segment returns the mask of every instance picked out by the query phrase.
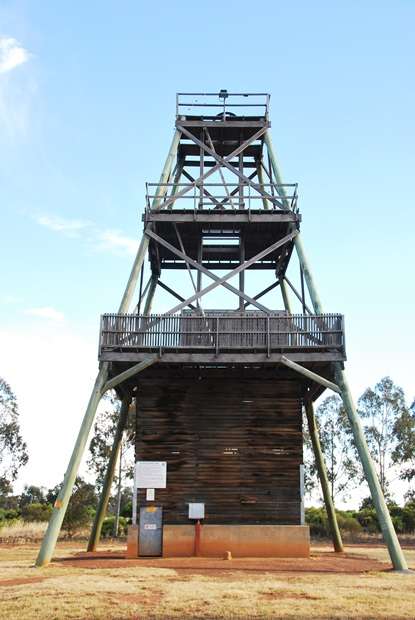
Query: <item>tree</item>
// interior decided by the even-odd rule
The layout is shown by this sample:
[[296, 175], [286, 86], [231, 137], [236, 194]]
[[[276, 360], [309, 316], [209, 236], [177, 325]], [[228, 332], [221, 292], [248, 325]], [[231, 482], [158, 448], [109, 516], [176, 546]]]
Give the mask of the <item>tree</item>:
[[[95, 475], [97, 488], [101, 491], [113, 444], [115, 432], [119, 417], [120, 411], [120, 401], [115, 398], [114, 393], [107, 398], [107, 405], [106, 409], [98, 414], [96, 422], [94, 426], [94, 434], [89, 446], [90, 456], [87, 462], [89, 470]], [[118, 501], [113, 502], [111, 497], [109, 504], [109, 511], [116, 513], [115, 530], [117, 530], [118, 518], [121, 513], [122, 503], [122, 485], [125, 478], [132, 479], [133, 475], [133, 450], [135, 433], [134, 416], [128, 416], [120, 452], [120, 462], [117, 469], [119, 474], [114, 476], [114, 483], [117, 487]]]
[[[85, 482], [81, 477], [77, 477], [74, 486], [70, 500], [65, 515], [62, 526], [66, 531], [69, 538], [72, 538], [75, 533], [89, 525], [93, 517], [97, 500], [95, 492], [94, 485]], [[60, 490], [60, 484], [46, 494], [49, 502], [54, 503]]]
[[19, 416], [17, 400], [8, 383], [0, 377], [0, 492], [6, 495], [12, 491], [12, 484], [15, 480], [18, 474], [18, 470], [28, 462], [28, 457], [27, 446], [23, 439], [20, 431]]
[[[120, 411], [120, 402], [113, 393], [106, 398], [107, 407], [98, 413], [94, 427], [94, 433], [89, 446], [90, 455], [87, 464], [89, 471], [95, 476], [97, 489], [101, 490], [113, 444], [114, 437]], [[134, 426], [134, 416], [128, 416], [122, 447], [123, 459], [123, 472], [126, 477], [132, 479], [133, 475], [133, 460], [131, 450], [134, 444], [135, 431]]]
[[25, 485], [23, 491], [20, 496], [19, 503], [20, 508], [23, 509], [24, 506], [35, 503], [38, 504], [46, 504], [45, 487], [40, 487], [33, 485]]
[[[396, 443], [392, 455], [393, 462], [401, 467], [400, 478], [407, 481], [411, 484], [415, 479], [415, 406], [408, 409], [403, 409], [395, 421], [394, 430], [394, 434], [396, 439]], [[409, 501], [414, 495], [414, 489], [410, 488], [405, 496]]]
[[358, 401], [358, 411], [365, 423], [365, 433], [369, 448], [377, 469], [380, 484], [384, 495], [388, 493], [392, 476], [394, 460], [393, 455], [397, 446], [398, 442], [395, 432], [397, 422], [406, 412], [405, 398], [403, 390], [394, 384], [390, 377], [384, 377], [373, 388], [367, 388]]
[[[361, 476], [361, 471], [346, 412], [341, 399], [336, 394], [326, 398], [316, 410], [316, 416], [320, 437], [321, 446], [325, 461], [332, 499], [341, 496], [346, 497], [348, 490], [357, 484]], [[314, 474], [315, 468], [314, 461], [311, 469]]]
[[304, 490], [306, 495], [311, 496], [316, 488], [318, 488], [318, 484], [317, 469], [316, 470], [312, 445], [307, 418], [305, 414], [305, 409], [303, 408], [302, 422], [303, 436], [303, 454], [304, 476]]

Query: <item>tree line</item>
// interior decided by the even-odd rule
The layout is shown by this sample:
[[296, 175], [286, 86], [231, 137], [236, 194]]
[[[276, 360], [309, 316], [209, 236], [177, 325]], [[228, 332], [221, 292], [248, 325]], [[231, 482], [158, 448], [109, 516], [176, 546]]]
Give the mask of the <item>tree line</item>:
[[[388, 377], [384, 377], [372, 388], [367, 388], [358, 400], [358, 410], [363, 422], [366, 437], [396, 530], [401, 533], [415, 531], [415, 404], [408, 406], [403, 390]], [[13, 494], [13, 489], [19, 470], [27, 464], [29, 457], [27, 446], [21, 434], [17, 400], [11, 388], [5, 380], [0, 378], [0, 538], [2, 525], [21, 519], [25, 521], [47, 521], [61, 486], [48, 489], [34, 485], [27, 485], [20, 495]], [[349, 500], [365, 481], [342, 400], [336, 395], [324, 399], [315, 411], [333, 502]], [[119, 412], [119, 401], [111, 396], [106, 399], [104, 409], [98, 414], [89, 448], [87, 468], [94, 483], [77, 478], [63, 525], [66, 534], [70, 537], [90, 525], [94, 516], [102, 486]], [[131, 492], [134, 457], [134, 421], [132, 417], [128, 422], [123, 442], [120, 463], [114, 482], [108, 512], [103, 528], [103, 535], [124, 534], [131, 514]], [[352, 531], [378, 532], [379, 527], [371, 498], [364, 498], [356, 510], [337, 512], [340, 528]], [[305, 487], [310, 499], [319, 495], [319, 483], [306, 422], [304, 419], [304, 443]], [[324, 507], [307, 508], [306, 515], [313, 534], [325, 535], [329, 532]], [[395, 502], [397, 486], [405, 486], [404, 503], [400, 506]]]

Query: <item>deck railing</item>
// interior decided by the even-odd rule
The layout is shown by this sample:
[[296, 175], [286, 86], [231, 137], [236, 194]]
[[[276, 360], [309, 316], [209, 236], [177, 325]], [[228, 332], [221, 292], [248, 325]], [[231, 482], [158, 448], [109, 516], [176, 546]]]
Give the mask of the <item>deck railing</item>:
[[336, 314], [310, 315], [290, 315], [278, 313], [269, 315], [259, 314], [209, 314], [204, 315], [162, 315], [104, 314], [101, 319], [100, 342], [100, 354], [104, 351], [184, 351], [212, 351], [216, 353], [236, 350], [248, 352], [280, 352], [293, 350], [328, 351], [334, 350], [344, 352], [344, 320], [342, 315]]
[[[240, 184], [230, 183], [205, 183], [201, 186], [195, 182], [189, 183], [152, 183], [146, 182], [146, 212], [150, 213], [156, 206], [156, 210], [163, 209], [167, 205], [169, 209], [176, 208], [178, 203], [182, 209], [197, 211], [203, 209], [227, 209], [232, 208], [237, 211], [241, 206], [241, 200], [244, 209], [249, 210], [262, 209], [263, 197], [256, 189], [246, 182]], [[298, 183], [278, 184], [274, 183], [261, 183], [260, 187], [273, 199], [267, 200], [267, 207], [280, 212], [282, 200], [285, 209], [298, 213]]]

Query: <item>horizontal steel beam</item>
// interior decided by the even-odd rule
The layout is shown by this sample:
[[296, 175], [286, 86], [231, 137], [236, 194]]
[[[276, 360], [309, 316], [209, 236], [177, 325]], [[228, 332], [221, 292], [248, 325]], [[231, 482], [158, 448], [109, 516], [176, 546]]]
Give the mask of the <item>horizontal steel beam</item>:
[[[262, 364], [270, 365], [282, 364], [281, 359], [283, 354], [270, 352], [269, 358], [266, 352], [256, 353], [235, 352], [233, 353], [221, 353], [217, 354], [212, 352], [201, 353], [187, 352], [164, 352], [158, 363], [161, 365], [173, 363], [184, 364], [192, 363], [211, 364], [216, 365], [220, 363], [237, 364]], [[335, 352], [292, 352], [283, 356], [291, 361], [306, 363], [343, 361], [344, 357], [341, 353]], [[100, 356], [102, 360], [117, 362], [136, 362], [142, 360], [145, 355], [143, 352], [129, 352], [103, 351]]]
[[[200, 168], [200, 161], [196, 160], [186, 160], [185, 165], [186, 167], [199, 168]], [[248, 162], [244, 161], [244, 168], [252, 169], [257, 167], [255, 162]], [[204, 167], [212, 167], [216, 165], [216, 161], [204, 161]], [[234, 166], [238, 165], [238, 162], [232, 162], [231, 160], [230, 164]]]
[[167, 211], [161, 211], [155, 212], [147, 211], [145, 215], [145, 221], [178, 222], [225, 223], [265, 223], [295, 223], [301, 220], [296, 214], [289, 212], [284, 212], [277, 210], [271, 210], [263, 211], [259, 205], [253, 209], [220, 211], [212, 209], [181, 209], [175, 209]]

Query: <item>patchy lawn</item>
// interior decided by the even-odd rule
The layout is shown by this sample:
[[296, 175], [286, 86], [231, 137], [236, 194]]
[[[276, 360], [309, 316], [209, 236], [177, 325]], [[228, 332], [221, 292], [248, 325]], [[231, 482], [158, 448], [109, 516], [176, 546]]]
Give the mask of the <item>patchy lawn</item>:
[[[314, 546], [312, 556], [305, 567], [302, 559], [287, 562], [252, 560], [203, 560], [196, 557], [193, 571], [191, 560], [169, 560], [170, 566], [166, 568], [166, 560], [146, 562], [146, 567], [139, 561], [114, 560], [110, 558], [87, 565], [77, 553], [83, 550], [80, 543], [60, 543], [56, 553], [57, 561], [42, 570], [32, 567], [39, 547], [32, 545], [0, 547], [0, 617], [9, 620], [21, 620], [38, 618], [57, 619], [83, 619], [201, 618], [205, 620], [217, 618], [360, 618], [411, 619], [415, 617], [415, 576], [397, 574], [389, 570], [386, 551], [380, 546], [347, 546], [344, 561], [330, 553], [330, 548], [324, 545]], [[415, 549], [405, 551], [410, 566], [415, 569]], [[123, 547], [103, 544], [102, 549], [122, 553]], [[59, 561], [72, 556], [74, 560]], [[347, 570], [340, 572], [343, 563]]]

